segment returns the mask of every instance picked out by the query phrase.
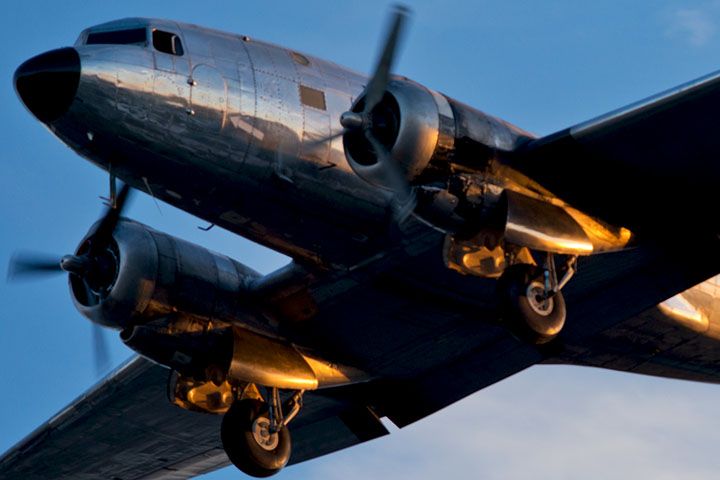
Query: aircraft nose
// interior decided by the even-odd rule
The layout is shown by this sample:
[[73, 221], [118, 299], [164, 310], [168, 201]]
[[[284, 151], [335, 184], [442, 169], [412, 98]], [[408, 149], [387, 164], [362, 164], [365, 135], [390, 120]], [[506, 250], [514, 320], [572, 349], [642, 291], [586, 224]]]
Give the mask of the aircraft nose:
[[18, 67], [14, 75], [14, 81], [16, 92], [28, 109], [41, 121], [48, 122], [55, 120], [68, 110], [74, 98], [79, 84], [80, 74], [80, 58], [78, 52], [73, 48], [69, 47], [50, 51], [31, 58]]

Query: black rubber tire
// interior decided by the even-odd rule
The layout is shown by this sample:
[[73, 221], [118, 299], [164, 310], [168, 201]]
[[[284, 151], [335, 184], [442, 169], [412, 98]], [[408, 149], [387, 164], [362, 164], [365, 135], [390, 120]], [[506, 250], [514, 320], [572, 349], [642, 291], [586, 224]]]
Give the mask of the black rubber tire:
[[267, 408], [265, 403], [252, 399], [244, 399], [233, 403], [223, 418], [221, 428], [221, 438], [224, 449], [230, 460], [238, 469], [251, 476], [262, 478], [271, 476], [280, 471], [288, 463], [291, 452], [291, 440], [289, 430], [285, 427], [278, 432], [278, 444], [273, 450], [266, 450], [257, 443], [252, 433], [253, 423], [258, 417], [267, 415]]
[[[498, 282], [498, 287], [501, 304], [501, 315], [504, 325], [515, 337], [524, 342], [536, 345], [548, 343], [559, 334], [564, 325], [566, 317], [566, 305], [561, 292], [556, 293], [546, 304], [548, 311], [542, 315], [532, 306], [528, 297], [529, 286], [537, 281], [542, 286], [543, 278], [543, 270], [531, 265], [519, 264], [507, 268]], [[536, 306], [538, 302], [534, 302]]]

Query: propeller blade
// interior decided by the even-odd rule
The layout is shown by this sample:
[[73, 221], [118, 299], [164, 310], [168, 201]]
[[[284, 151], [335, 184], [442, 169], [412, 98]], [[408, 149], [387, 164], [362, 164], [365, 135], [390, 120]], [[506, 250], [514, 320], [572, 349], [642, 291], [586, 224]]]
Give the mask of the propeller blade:
[[394, 15], [387, 33], [382, 53], [378, 60], [375, 70], [365, 89], [365, 98], [364, 113], [369, 113], [382, 100], [388, 84], [396, 53], [407, 20], [410, 13], [410, 9], [402, 5], [396, 5], [394, 8]]
[[414, 190], [405, 177], [400, 166], [392, 157], [391, 153], [379, 140], [374, 137], [370, 131], [366, 131], [366, 137], [375, 152], [378, 162], [382, 169], [380, 182], [380, 186], [388, 190], [392, 191], [394, 195], [392, 203], [394, 221], [401, 225], [414, 210], [416, 203], [416, 198]]
[[98, 297], [96, 293], [92, 290], [86, 279], [81, 278], [84, 287], [85, 293], [85, 303], [89, 306], [93, 306], [97, 305], [98, 301]]
[[22, 278], [36, 277], [56, 273], [63, 273], [61, 266], [61, 260], [59, 257], [47, 254], [25, 252], [13, 254], [8, 267], [7, 280], [12, 281]]
[[407, 198], [411, 192], [411, 187], [404, 177], [399, 164], [393, 159], [391, 153], [370, 131], [366, 131], [365, 136], [375, 152], [378, 164], [382, 165], [382, 169], [383, 173], [378, 181], [379, 186], [395, 192], [399, 197]]
[[115, 204], [109, 207], [101, 219], [99, 224], [95, 232], [94, 239], [95, 239], [90, 247], [90, 254], [93, 255], [99, 253], [98, 250], [102, 249], [110, 242], [112, 235], [127, 204], [130, 194], [131, 187], [127, 184], [124, 184], [116, 197]]
[[106, 341], [103, 329], [100, 325], [94, 323], [92, 324], [93, 332], [93, 359], [96, 376], [100, 377], [107, 371], [110, 366], [110, 359]]
[[[93, 364], [96, 375], [99, 378], [107, 371], [110, 365], [110, 361], [109, 354], [103, 329], [98, 323], [92, 323]], [[83, 281], [86, 295], [86, 302], [89, 307], [97, 304], [99, 300], [96, 293], [92, 291], [87, 281]]]
[[312, 148], [322, 145], [344, 135], [348, 131], [344, 129], [343, 130], [337, 131], [325, 137], [305, 143], [307, 147]]

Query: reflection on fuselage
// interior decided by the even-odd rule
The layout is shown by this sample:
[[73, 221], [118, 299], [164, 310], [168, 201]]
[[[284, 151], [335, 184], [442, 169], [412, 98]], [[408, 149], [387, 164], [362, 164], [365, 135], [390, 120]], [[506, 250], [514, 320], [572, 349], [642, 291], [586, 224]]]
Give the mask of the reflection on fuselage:
[[[333, 64], [239, 36], [161, 20], [127, 19], [88, 29], [157, 28], [176, 34], [182, 43], [184, 55], [166, 54], [147, 45], [85, 44], [89, 32], [83, 32], [75, 46], [81, 56], [82, 72], [77, 98], [66, 115], [51, 128], [63, 140], [98, 165], [128, 179], [132, 185], [204, 219], [297, 258], [327, 262], [353, 252], [358, 259], [370, 249], [368, 232], [380, 232], [389, 197], [355, 176], [345, 160], [341, 139], [317, 142], [341, 128], [337, 120], [363, 89], [364, 77]], [[313, 106], [301, 102], [300, 86], [323, 93], [324, 103]]]
[[[339, 119], [359, 98], [367, 78], [327, 61], [241, 36], [163, 20], [127, 19], [93, 27], [82, 33], [75, 46], [81, 57], [82, 69], [77, 98], [66, 115], [50, 126], [56, 134], [82, 155], [138, 188], [197, 216], [298, 259], [326, 266], [351, 266], [384, 250], [391, 234], [392, 193], [373, 184], [352, 169], [344, 147]], [[524, 131], [399, 76], [387, 88], [396, 97], [408, 98], [406, 115], [397, 118], [399, 132], [412, 130], [416, 135], [398, 136], [392, 146], [400, 161], [412, 162], [420, 144], [423, 158], [411, 171], [418, 175], [434, 162], [440, 170], [449, 168], [447, 163], [458, 139], [457, 150], [479, 171], [495, 158], [494, 150], [509, 151], [530, 137]], [[88, 35], [123, 29], [134, 32], [144, 27], [148, 33], [145, 44], [137, 43], [137, 34], [127, 35], [133, 44], [87, 44]], [[158, 29], [169, 42], [163, 46], [154, 44]], [[118, 34], [103, 38], [125, 38]]]

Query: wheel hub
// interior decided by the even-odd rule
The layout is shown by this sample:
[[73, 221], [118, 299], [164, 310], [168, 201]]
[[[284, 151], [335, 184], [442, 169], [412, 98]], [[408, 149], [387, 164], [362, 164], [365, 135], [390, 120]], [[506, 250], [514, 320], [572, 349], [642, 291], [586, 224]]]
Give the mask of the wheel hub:
[[532, 310], [539, 315], [544, 316], [548, 316], [553, 313], [554, 306], [554, 302], [553, 298], [546, 295], [545, 288], [543, 284], [537, 281], [529, 283], [526, 294], [528, 301], [528, 303]]
[[262, 449], [269, 451], [274, 450], [279, 445], [279, 436], [277, 432], [273, 433], [270, 432], [270, 421], [267, 417], [261, 416], [254, 420], [252, 427], [252, 433], [255, 441]]

